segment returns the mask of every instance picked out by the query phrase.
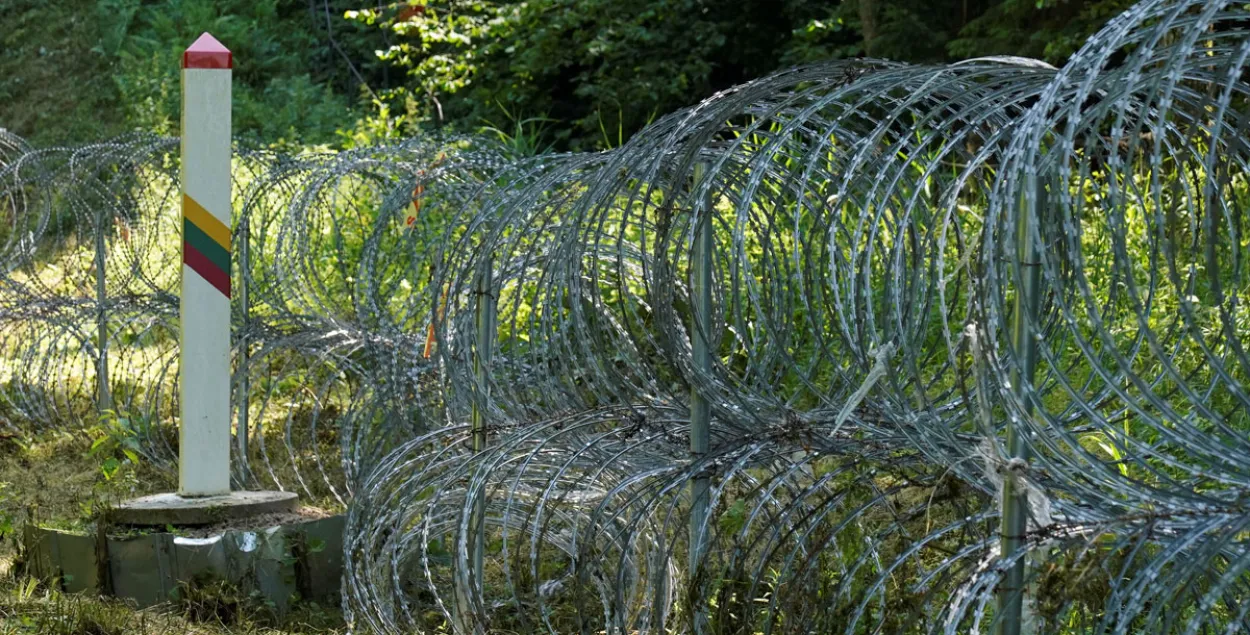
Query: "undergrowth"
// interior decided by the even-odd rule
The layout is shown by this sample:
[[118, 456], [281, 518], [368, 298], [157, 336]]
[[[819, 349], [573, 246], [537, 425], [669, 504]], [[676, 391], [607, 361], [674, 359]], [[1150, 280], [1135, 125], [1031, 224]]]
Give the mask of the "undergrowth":
[[223, 588], [206, 587], [180, 603], [139, 610], [118, 599], [63, 593], [33, 579], [0, 573], [0, 635], [13, 635], [35, 633], [43, 635], [134, 635], [201, 634], [206, 635], [283, 634], [300, 635], [344, 633], [342, 622], [337, 613], [311, 605], [300, 605], [279, 620], [261, 603]]

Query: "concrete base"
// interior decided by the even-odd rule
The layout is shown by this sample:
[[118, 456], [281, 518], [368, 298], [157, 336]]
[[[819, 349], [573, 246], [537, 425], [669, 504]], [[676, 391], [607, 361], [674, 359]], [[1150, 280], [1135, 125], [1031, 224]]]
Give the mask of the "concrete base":
[[338, 605], [343, 567], [343, 515], [248, 530], [211, 531], [197, 539], [163, 532], [108, 535], [103, 531], [75, 533], [27, 525], [24, 532], [25, 560], [20, 570], [70, 592], [85, 592], [118, 596], [142, 608], [177, 600], [196, 585], [220, 581], [231, 584], [245, 594], [255, 593], [272, 603], [274, 610], [284, 613], [296, 599], [310, 600], [326, 606]]
[[187, 498], [171, 493], [157, 494], [130, 500], [111, 510], [108, 516], [109, 522], [116, 525], [160, 527], [169, 526], [177, 527], [218, 524], [266, 514], [292, 513], [298, 505], [297, 494], [290, 492], [264, 491], [236, 491], [222, 496]]

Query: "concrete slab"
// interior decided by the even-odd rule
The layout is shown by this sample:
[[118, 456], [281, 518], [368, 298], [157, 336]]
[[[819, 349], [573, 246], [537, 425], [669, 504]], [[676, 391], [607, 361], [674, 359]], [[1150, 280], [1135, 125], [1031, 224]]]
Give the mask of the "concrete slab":
[[162, 533], [119, 538], [109, 537], [108, 542], [110, 574], [115, 595], [135, 602], [141, 609], [170, 601], [176, 597], [178, 582], [174, 568], [176, 564], [171, 558], [173, 535]]
[[287, 534], [283, 527], [272, 527], [256, 533], [258, 538], [257, 556], [252, 563], [253, 571], [256, 587], [265, 598], [274, 603], [275, 610], [280, 614], [286, 612], [298, 589], [295, 564], [296, 558], [292, 555]]
[[109, 522], [119, 525], [162, 527], [167, 525], [175, 527], [205, 525], [243, 519], [262, 514], [287, 513], [295, 510], [298, 503], [296, 494], [291, 492], [263, 491], [235, 491], [228, 495], [190, 498], [171, 493], [156, 494], [128, 501], [109, 511]]
[[229, 579], [227, 553], [221, 534], [205, 538], [193, 538], [177, 536], [173, 537], [173, 551], [178, 580], [183, 581], [195, 581], [199, 578], [208, 579]]
[[29, 574], [42, 580], [50, 581], [61, 576], [59, 547], [57, 543], [55, 530], [45, 530], [33, 524], [26, 524], [24, 530], [24, 544], [27, 554], [25, 565]]
[[335, 606], [341, 604], [341, 580], [343, 568], [343, 536], [345, 524], [345, 516], [334, 516], [328, 518], [311, 521], [291, 527], [299, 556], [296, 561], [297, 575], [301, 595], [324, 605]]
[[97, 546], [95, 536], [87, 535], [79, 535], [67, 532], [56, 533], [61, 570], [62, 585], [65, 591], [73, 593], [97, 589], [100, 585], [99, 575], [100, 571], [97, 561]]
[[[334, 606], [341, 598], [344, 516], [334, 516], [269, 524], [273, 517], [261, 516], [253, 519], [252, 528], [200, 528], [184, 530], [194, 536], [144, 531], [95, 537], [89, 532], [67, 532], [30, 525], [25, 527], [26, 573], [59, 583], [68, 591], [112, 594], [129, 600], [142, 608], [178, 599], [183, 584], [220, 580], [236, 585], [240, 590], [265, 597], [280, 614], [297, 598]], [[106, 549], [94, 544], [104, 539]]]

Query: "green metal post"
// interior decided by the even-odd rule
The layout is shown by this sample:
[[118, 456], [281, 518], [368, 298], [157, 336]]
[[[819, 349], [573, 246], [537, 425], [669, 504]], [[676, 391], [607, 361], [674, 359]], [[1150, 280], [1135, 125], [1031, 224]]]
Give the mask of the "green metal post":
[[[692, 347], [694, 368], [697, 373], [707, 374], [711, 369], [711, 355], [709, 339], [712, 326], [712, 290], [713, 240], [712, 206], [710, 195], [696, 203], [697, 220], [694, 230], [694, 248], [692, 254], [692, 276], [693, 310]], [[707, 527], [710, 510], [710, 477], [705, 473], [696, 477], [691, 483], [691, 504], [689, 570], [692, 579], [702, 562], [707, 546]], [[695, 385], [691, 388], [690, 403], [691, 415], [690, 440], [691, 459], [696, 462], [702, 460], [709, 451], [710, 421], [710, 404]], [[707, 165], [700, 163], [695, 166], [694, 176], [695, 188], [704, 179]], [[694, 615], [694, 627], [696, 634], [705, 630], [706, 616], [699, 612]]]
[[108, 330], [106, 277], [106, 238], [105, 215], [102, 209], [97, 214], [95, 233], [96, 296], [97, 302], [97, 370], [98, 394], [97, 405], [99, 414], [112, 409], [111, 389], [109, 379], [108, 348], [109, 335]]
[[250, 377], [249, 373], [250, 355], [248, 336], [250, 317], [249, 280], [250, 268], [249, 227], [247, 218], [240, 220], [240, 230], [237, 236], [239, 244], [239, 298], [242, 322], [238, 338], [239, 348], [239, 369], [238, 408], [236, 434], [236, 441], [240, 459], [240, 475], [246, 478], [249, 471], [248, 455], [249, 449], [249, 413]]
[[[484, 405], [489, 396], [489, 367], [492, 354], [496, 325], [496, 300], [492, 292], [492, 273], [490, 264], [486, 263], [478, 273], [476, 295], [476, 338], [474, 354], [474, 366], [475, 378], [481, 393], [474, 403], [472, 411], [472, 441], [474, 452], [484, 452], [487, 442], [487, 435]], [[486, 501], [484, 495], [479, 495], [476, 500], [470, 521], [473, 535], [470, 545], [471, 566], [470, 575], [474, 590], [480, 595], [483, 591]], [[466, 607], [468, 598], [466, 593]]]
[[[1016, 293], [1014, 301], [1012, 337], [1019, 364], [1012, 374], [1012, 389], [1019, 396], [1023, 396], [1025, 386], [1033, 382], [1037, 363], [1037, 346], [1029, 321], [1036, 321], [1039, 313], [1040, 269], [1037, 251], [1031, 237], [1045, 204], [1045, 187], [1034, 174], [1025, 178], [1025, 203], [1017, 224], [1017, 250], [1022, 286]], [[1011, 471], [1005, 470], [1003, 475], [1000, 550], [1003, 559], [1014, 557], [1024, 546], [1029, 513], [1027, 489]], [[1024, 558], [1011, 565], [998, 590], [998, 635], [1022, 635], [1026, 569]], [[1030, 460], [1030, 448], [1025, 438], [1024, 423], [1009, 422], [1007, 426], [1007, 450], [1009, 459]], [[1031, 416], [1032, 405], [1025, 400], [1023, 416]]]
[[651, 627], [655, 633], [667, 633], [665, 622], [665, 612], [669, 595], [668, 584], [668, 564], [667, 543], [663, 525], [661, 525], [656, 533], [656, 549], [652, 556], [653, 595], [652, 602]]

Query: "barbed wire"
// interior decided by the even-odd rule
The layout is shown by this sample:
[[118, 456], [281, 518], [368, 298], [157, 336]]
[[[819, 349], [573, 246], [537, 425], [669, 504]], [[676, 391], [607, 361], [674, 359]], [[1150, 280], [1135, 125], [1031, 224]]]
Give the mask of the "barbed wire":
[[[414, 441], [374, 473], [351, 508], [348, 581], [353, 615], [376, 631], [433, 629], [429, 613], [468, 630], [494, 628], [564, 632], [587, 622], [614, 632], [693, 628], [694, 615], [706, 613], [713, 629], [774, 628], [785, 632], [868, 631], [921, 619], [893, 605], [883, 587], [915, 554], [891, 544], [921, 518], [957, 532], [984, 546], [994, 487], [973, 457], [980, 445], [967, 400], [975, 391], [964, 345], [978, 220], [959, 214], [959, 205], [986, 204], [1013, 125], [1052, 79], [1054, 70], [989, 59], [951, 67], [920, 68], [839, 63], [796, 70], [750, 84], [658, 122], [621, 149], [563, 166], [562, 175], [497, 195], [483, 210], [499, 219], [449, 248], [448, 301], [441, 348], [452, 420], [467, 422], [473, 407], [488, 413], [500, 439], [482, 453], [467, 453], [468, 427], [445, 430]], [[692, 359], [692, 235], [702, 213], [715, 221], [713, 367], [700, 371]], [[489, 269], [499, 328], [486, 386], [479, 385], [470, 353], [480, 271]], [[713, 524], [703, 565], [693, 572], [674, 565], [688, 548], [689, 482], [711, 473]], [[711, 453], [692, 462], [687, 440], [689, 389], [711, 396]], [[471, 515], [482, 508], [492, 551], [483, 595], [457, 596], [455, 590], [472, 588]], [[903, 492], [936, 488], [946, 470], [969, 478], [960, 496], [897, 502]], [[940, 302], [934, 268], [963, 284], [950, 299]], [[838, 600], [818, 603], [805, 591], [822, 586]], [[915, 443], [940, 438], [940, 444], [921, 453]]]
[[[455, 138], [439, 146], [421, 140], [330, 155], [294, 157], [237, 147], [233, 186], [236, 236], [233, 266], [244, 300], [233, 304], [234, 403], [248, 403], [237, 419], [255, 442], [235, 447], [236, 486], [270, 485], [302, 491], [315, 500], [349, 500], [349, 477], [360, 459], [382, 452], [390, 429], [401, 439], [441, 418], [412, 401], [411, 394], [431, 367], [429, 303], [422, 303], [429, 274], [429, 242], [442, 235], [440, 220], [483, 185], [478, 175], [500, 170], [505, 162], [498, 149], [475, 150]], [[94, 422], [100, 406], [128, 415], [147, 460], [172, 470], [176, 457], [178, 294], [180, 266], [177, 139], [135, 135], [81, 148], [31, 149], [14, 137], [3, 146], [17, 148], [0, 163], [2, 269], [0, 275], [1, 418], [7, 425], [33, 428]], [[441, 186], [419, 198], [423, 213], [407, 222], [417, 185], [437, 177]], [[101, 358], [105, 359], [109, 390], [100, 389]]]
[[[1245, 145], [1250, 14], [1234, 2], [1147, 0], [1113, 20], [1061, 69], [1019, 58], [989, 58], [933, 67], [847, 60], [796, 68], [731, 89], [659, 121], [610, 152], [519, 158], [474, 138], [414, 141], [298, 158], [239, 148], [235, 168], [235, 270], [248, 297], [235, 312], [235, 398], [248, 444], [235, 449], [236, 484], [280, 487], [346, 505], [344, 610], [354, 627], [377, 632], [981, 632], [1013, 619], [1007, 591], [1024, 588], [1021, 622], [1034, 632], [1245, 632], [1248, 413], [1243, 205], [1250, 196]], [[0, 415], [18, 426], [70, 425], [97, 405], [102, 313], [113, 402], [142, 416], [145, 452], [157, 465], [172, 466], [176, 375], [176, 140], [134, 136], [83, 148], [39, 150], [0, 134], [0, 351]], [[692, 452], [692, 392], [710, 405], [709, 449]], [[1024, 533], [1004, 539], [1003, 514], [1022, 503]], [[701, 320], [703, 261], [711, 300]], [[707, 483], [706, 506], [692, 503], [696, 483]], [[108, 269], [102, 293], [95, 293], [99, 261]]]

